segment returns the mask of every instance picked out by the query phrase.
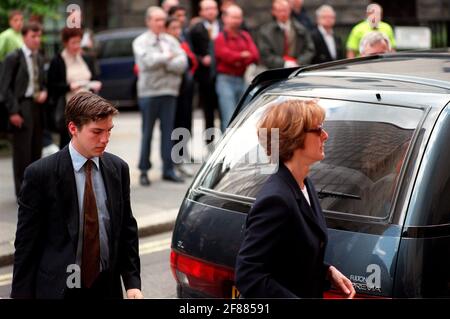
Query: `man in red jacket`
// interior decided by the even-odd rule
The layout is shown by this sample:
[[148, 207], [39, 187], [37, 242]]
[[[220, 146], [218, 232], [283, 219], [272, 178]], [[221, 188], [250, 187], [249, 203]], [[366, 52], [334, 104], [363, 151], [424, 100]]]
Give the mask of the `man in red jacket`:
[[219, 107], [221, 114], [221, 130], [224, 132], [229, 122], [237, 104], [245, 89], [244, 78], [243, 76], [246, 70], [247, 66], [259, 60], [259, 53], [257, 48], [248, 32], [241, 30], [240, 27], [243, 21], [243, 13], [240, 7], [236, 5], [230, 5], [224, 12], [223, 17], [224, 29], [218, 36], [215, 41], [215, 52], [217, 71], [216, 90], [219, 100]]

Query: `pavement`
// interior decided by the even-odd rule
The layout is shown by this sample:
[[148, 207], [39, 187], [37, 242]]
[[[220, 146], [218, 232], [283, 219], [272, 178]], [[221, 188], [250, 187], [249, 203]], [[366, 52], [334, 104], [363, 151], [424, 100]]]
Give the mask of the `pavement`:
[[[140, 147], [141, 125], [140, 113], [136, 111], [128, 112], [122, 111], [114, 120], [114, 126], [107, 151], [119, 156], [130, 165], [130, 179], [131, 203], [133, 214], [137, 221], [140, 237], [153, 235], [172, 230], [174, 225], [178, 210], [193, 178], [185, 178], [185, 183], [181, 184], [163, 181], [161, 174], [162, 163], [160, 157], [159, 126], [155, 125], [152, 147], [152, 161], [153, 167], [148, 174], [152, 184], [148, 187], [139, 186], [139, 171], [137, 167]], [[17, 207], [13, 184], [12, 161], [11, 157], [0, 157], [0, 267], [13, 264], [14, 242], [17, 223]], [[208, 153], [202, 142], [203, 122], [200, 111], [194, 111], [193, 129], [193, 136], [189, 149], [196, 162], [186, 165], [196, 172], [207, 157]]]

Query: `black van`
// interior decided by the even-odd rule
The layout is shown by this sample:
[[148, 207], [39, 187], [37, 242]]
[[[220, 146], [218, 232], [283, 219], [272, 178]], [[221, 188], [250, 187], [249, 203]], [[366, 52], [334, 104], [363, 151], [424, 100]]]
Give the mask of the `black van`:
[[[330, 135], [325, 147], [325, 159], [314, 166], [309, 174], [317, 190], [328, 226], [329, 240], [325, 260], [334, 265], [352, 281], [359, 297], [397, 298], [450, 297], [450, 54], [428, 53], [399, 53], [340, 61], [297, 69], [284, 69], [268, 71], [256, 77], [237, 107], [229, 130], [218, 144], [214, 152], [200, 170], [189, 189], [178, 214], [172, 240], [171, 267], [176, 280], [178, 297], [237, 297], [238, 293], [234, 286], [234, 271], [235, 259], [242, 240], [246, 216], [260, 187], [277, 167], [271, 163], [258, 143], [255, 126], [263, 111], [272, 104], [285, 99], [319, 99], [319, 104], [326, 109], [325, 129]], [[341, 297], [336, 291], [331, 290], [323, 296], [331, 298]]]

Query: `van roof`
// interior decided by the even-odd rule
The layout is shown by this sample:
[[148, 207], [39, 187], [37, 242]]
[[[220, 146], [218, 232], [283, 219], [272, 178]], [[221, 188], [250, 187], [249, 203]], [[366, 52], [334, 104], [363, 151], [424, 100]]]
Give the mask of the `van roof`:
[[328, 74], [351, 74], [354, 76], [363, 76], [368, 77], [370, 75], [374, 77], [387, 78], [391, 80], [409, 80], [416, 83], [421, 83], [427, 85], [435, 86], [435, 85], [450, 89], [450, 53], [396, 53], [394, 54], [378, 55], [354, 59], [336, 61], [319, 65], [314, 65], [303, 68], [297, 71], [294, 76], [307, 72], [332, 72]]

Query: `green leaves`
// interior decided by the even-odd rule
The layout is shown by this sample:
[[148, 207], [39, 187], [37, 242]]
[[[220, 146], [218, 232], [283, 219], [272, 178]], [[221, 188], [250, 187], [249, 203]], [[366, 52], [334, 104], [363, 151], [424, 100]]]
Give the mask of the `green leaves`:
[[57, 19], [61, 17], [61, 13], [66, 11], [58, 10], [65, 0], [2, 0], [2, 4], [0, 7], [0, 31], [8, 28], [8, 13], [12, 10], [20, 10], [24, 12], [25, 18], [29, 18], [31, 16], [39, 16], [45, 18]]

